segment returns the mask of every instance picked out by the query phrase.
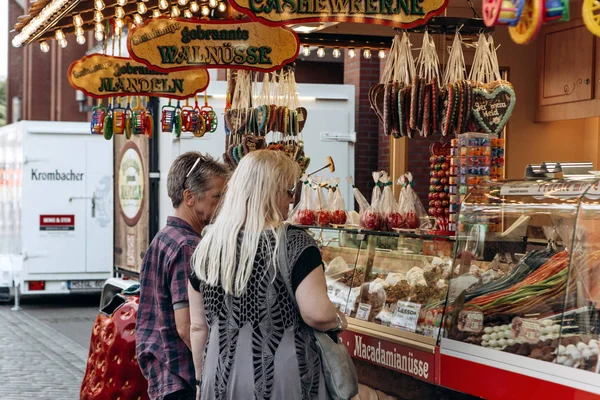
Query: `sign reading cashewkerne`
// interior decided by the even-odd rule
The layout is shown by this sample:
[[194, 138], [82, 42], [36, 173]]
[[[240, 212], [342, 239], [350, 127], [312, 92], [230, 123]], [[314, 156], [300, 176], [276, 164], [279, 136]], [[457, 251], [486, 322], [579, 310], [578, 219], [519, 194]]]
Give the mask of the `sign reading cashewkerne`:
[[178, 99], [185, 99], [205, 90], [209, 83], [209, 73], [204, 69], [198, 69], [188, 72], [162, 72], [153, 70], [143, 64], [128, 58], [96, 54], [92, 54], [72, 63], [69, 68], [68, 75], [71, 86], [82, 91], [87, 95], [96, 98], [101, 98], [119, 96], [157, 96]]
[[424, 24], [431, 18], [442, 13], [447, 8], [448, 0], [233, 0], [229, 3], [237, 10], [248, 15], [254, 20], [275, 26], [293, 23], [318, 22], [353, 22], [386, 25], [405, 29]]
[[299, 39], [295, 32], [286, 27], [272, 27], [249, 21], [210, 21], [159, 18], [147, 20], [143, 25], [133, 28], [128, 35], [128, 45], [129, 53], [134, 59], [160, 71], [190, 70], [202, 67], [219, 68], [246, 69], [268, 72], [276, 70], [296, 59], [299, 51]]

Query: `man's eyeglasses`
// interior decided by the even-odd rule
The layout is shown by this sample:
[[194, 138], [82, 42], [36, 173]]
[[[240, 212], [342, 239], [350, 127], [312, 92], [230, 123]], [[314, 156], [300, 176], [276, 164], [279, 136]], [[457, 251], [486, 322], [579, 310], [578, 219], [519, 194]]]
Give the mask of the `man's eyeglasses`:
[[186, 187], [185, 185], [188, 178], [197, 166], [203, 157], [198, 157], [195, 162], [186, 175], [183, 182], [182, 186], [184, 191], [185, 191]]

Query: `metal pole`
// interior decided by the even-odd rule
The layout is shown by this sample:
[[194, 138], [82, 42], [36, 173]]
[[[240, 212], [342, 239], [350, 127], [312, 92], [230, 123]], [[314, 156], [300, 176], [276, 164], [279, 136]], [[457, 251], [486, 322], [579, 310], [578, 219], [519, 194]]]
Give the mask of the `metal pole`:
[[15, 303], [14, 307], [11, 308], [12, 311], [19, 311], [21, 310], [20, 305], [20, 283], [15, 285], [14, 284], [14, 289]]

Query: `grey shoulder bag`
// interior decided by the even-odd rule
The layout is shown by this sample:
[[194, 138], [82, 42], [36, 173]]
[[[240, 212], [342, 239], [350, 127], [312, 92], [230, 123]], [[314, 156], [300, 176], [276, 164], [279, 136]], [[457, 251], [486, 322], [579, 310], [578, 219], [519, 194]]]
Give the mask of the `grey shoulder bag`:
[[[358, 380], [356, 370], [350, 355], [344, 345], [333, 341], [329, 335], [323, 332], [313, 330], [316, 344], [319, 350], [326, 387], [329, 395], [332, 400], [349, 400], [358, 394]], [[279, 269], [287, 289], [291, 297], [297, 310], [298, 306], [291, 282], [291, 273], [287, 255], [287, 242], [286, 237], [287, 227], [283, 227], [281, 235], [279, 257]]]

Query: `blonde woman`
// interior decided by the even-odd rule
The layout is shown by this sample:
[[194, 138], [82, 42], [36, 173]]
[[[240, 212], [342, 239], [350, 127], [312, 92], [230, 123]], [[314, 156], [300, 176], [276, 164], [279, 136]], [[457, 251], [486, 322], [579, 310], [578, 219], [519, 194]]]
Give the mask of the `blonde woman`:
[[[320, 253], [313, 239], [305, 231], [284, 225], [299, 173], [298, 166], [282, 152], [265, 150], [252, 152], [243, 158], [231, 178], [217, 217], [194, 253], [189, 289], [192, 353], [199, 386], [199, 397], [203, 400], [242, 399], [328, 399], [318, 352], [314, 340], [313, 329], [321, 331], [339, 331], [347, 327], [343, 314], [338, 313], [328, 297]], [[286, 252], [291, 279], [298, 306], [294, 306], [277, 261], [282, 251]]]

